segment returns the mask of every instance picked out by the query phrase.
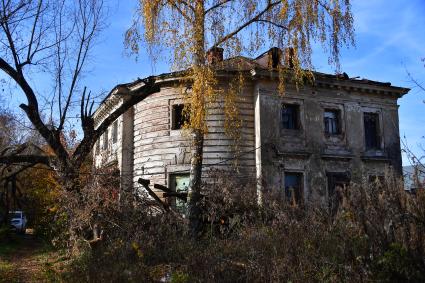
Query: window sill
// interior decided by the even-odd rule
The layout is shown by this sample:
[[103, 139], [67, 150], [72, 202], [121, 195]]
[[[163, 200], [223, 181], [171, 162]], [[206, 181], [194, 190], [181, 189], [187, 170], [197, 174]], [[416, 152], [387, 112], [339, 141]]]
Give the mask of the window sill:
[[333, 135], [325, 134], [324, 137], [324, 141], [326, 145], [335, 146], [345, 146], [345, 135], [343, 134], [339, 134]]
[[281, 128], [280, 131], [280, 135], [283, 136], [301, 136], [305, 133], [304, 132], [302, 129], [291, 129]]
[[384, 150], [382, 149], [369, 149], [364, 151], [363, 156], [362, 158], [375, 157], [382, 157], [386, 158], [387, 156]]
[[185, 130], [183, 129], [170, 129], [169, 135], [172, 136], [182, 136]]

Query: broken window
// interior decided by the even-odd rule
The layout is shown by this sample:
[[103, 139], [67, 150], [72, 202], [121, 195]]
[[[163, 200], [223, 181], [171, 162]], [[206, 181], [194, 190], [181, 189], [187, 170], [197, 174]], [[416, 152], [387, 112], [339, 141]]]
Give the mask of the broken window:
[[303, 190], [302, 173], [292, 172], [285, 172], [284, 175], [284, 180], [285, 196], [288, 201], [292, 204], [301, 204], [302, 202]]
[[106, 129], [103, 135], [103, 146], [102, 148], [103, 150], [107, 150], [108, 146], [108, 129]]
[[112, 134], [112, 142], [113, 144], [117, 143], [118, 135], [118, 121], [116, 121], [113, 123]]
[[340, 172], [336, 173], [327, 173], [328, 189], [328, 203], [331, 216], [336, 214], [343, 199], [343, 190], [349, 185], [350, 181], [350, 174], [346, 172]]
[[329, 109], [325, 109], [324, 114], [324, 128], [325, 134], [330, 135], [335, 135], [340, 134], [340, 115], [339, 110]]
[[365, 143], [366, 149], [380, 149], [380, 145], [379, 126], [379, 117], [377, 113], [364, 113], [364, 121], [365, 139]]
[[294, 104], [282, 104], [282, 125], [284, 129], [299, 129], [299, 106]]
[[[174, 174], [170, 175], [170, 189], [176, 192], [177, 193], [188, 193], [189, 179], [189, 174]], [[184, 215], [187, 213], [187, 203], [181, 199], [174, 196], [171, 200], [171, 204], [175, 209], [175, 210]]]
[[184, 104], [174, 104], [176, 105], [172, 105], [172, 122], [171, 129], [173, 130], [177, 130], [182, 128], [187, 121], [188, 123], [188, 115], [184, 110]]

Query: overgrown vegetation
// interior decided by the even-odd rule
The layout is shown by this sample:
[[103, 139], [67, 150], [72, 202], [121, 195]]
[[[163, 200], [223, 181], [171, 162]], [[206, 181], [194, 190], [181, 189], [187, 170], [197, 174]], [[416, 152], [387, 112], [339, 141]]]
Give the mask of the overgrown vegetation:
[[177, 214], [165, 212], [140, 195], [125, 194], [119, 200], [112, 194], [102, 194], [102, 188], [95, 193], [99, 206], [90, 208], [91, 214], [80, 214], [90, 226], [102, 225], [104, 232], [97, 242], [80, 242], [72, 264], [64, 280], [79, 282], [157, 282], [161, 280], [168, 282], [359, 282], [369, 281], [390, 282], [421, 282], [425, 280], [424, 246], [425, 194], [421, 191], [414, 195], [405, 192], [399, 180], [390, 175], [385, 178], [385, 183], [376, 182], [371, 184], [353, 185], [343, 190], [343, 199], [338, 212], [334, 217], [330, 215], [327, 207], [319, 203], [310, 203], [302, 207], [290, 205], [279, 191], [266, 192], [263, 206], [259, 207], [256, 198], [255, 183], [241, 185], [237, 182], [232, 182], [230, 177], [221, 172], [213, 182], [203, 186], [202, 212], [205, 229], [200, 239], [191, 238], [186, 219]]

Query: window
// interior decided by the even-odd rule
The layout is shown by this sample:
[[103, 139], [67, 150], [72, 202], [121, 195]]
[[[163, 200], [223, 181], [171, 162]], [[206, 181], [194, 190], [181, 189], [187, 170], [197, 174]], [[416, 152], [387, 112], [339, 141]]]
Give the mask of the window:
[[336, 173], [327, 173], [328, 189], [328, 201], [329, 208], [331, 215], [336, 215], [343, 198], [343, 189], [349, 185], [350, 181], [350, 174], [346, 172], [338, 172]]
[[95, 150], [95, 154], [99, 154], [100, 150], [100, 140], [97, 140]]
[[335, 135], [340, 134], [340, 114], [339, 110], [329, 109], [325, 109], [324, 114], [324, 128], [325, 134], [330, 135]]
[[282, 125], [284, 129], [299, 129], [299, 107], [298, 105], [290, 104], [283, 104], [282, 107]]
[[113, 144], [117, 143], [118, 135], [118, 121], [116, 121], [113, 123], [112, 136], [112, 142]]
[[105, 150], [107, 150], [108, 146], [108, 130], [107, 128], [103, 135], [103, 145], [102, 149]]
[[303, 189], [302, 180], [302, 173], [289, 172], [285, 172], [284, 175], [285, 196], [288, 201], [292, 204], [296, 203], [297, 204], [301, 204], [302, 202], [303, 192], [302, 194]]
[[172, 130], [176, 130], [181, 129], [186, 122], [188, 122], [188, 115], [184, 110], [184, 104], [174, 104], [176, 105], [172, 105], [172, 123], [171, 128]]
[[365, 143], [366, 149], [380, 149], [380, 145], [379, 126], [379, 117], [377, 113], [364, 113], [364, 121], [365, 139]]
[[[189, 180], [189, 174], [172, 174], [174, 175], [170, 175], [170, 189], [178, 193], [186, 193], [188, 192]], [[187, 213], [187, 203], [181, 199], [176, 197], [172, 198], [172, 204], [175, 209], [179, 212], [184, 215]]]

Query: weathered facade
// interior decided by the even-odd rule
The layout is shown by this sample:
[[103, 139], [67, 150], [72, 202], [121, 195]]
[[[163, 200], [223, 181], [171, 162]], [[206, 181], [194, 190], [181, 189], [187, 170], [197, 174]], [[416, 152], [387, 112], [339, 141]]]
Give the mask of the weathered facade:
[[[225, 134], [223, 102], [219, 101], [209, 108], [207, 121], [209, 132], [205, 137], [203, 174], [207, 177], [209, 168], [235, 170], [235, 159], [237, 164], [235, 178], [255, 177], [262, 180], [259, 192], [261, 197], [261, 188], [275, 188], [284, 190], [288, 196], [299, 201], [307, 201], [317, 199], [331, 199], [337, 187], [350, 182], [361, 182], [373, 176], [381, 176], [389, 166], [401, 174], [401, 158], [397, 100], [410, 90], [384, 83], [361, 79], [352, 79], [345, 75], [331, 75], [315, 73], [314, 83], [307, 84], [297, 89], [288, 83], [284, 95], [278, 95], [278, 74], [269, 68], [275, 53], [273, 49], [255, 59], [240, 57], [223, 60], [215, 63], [221, 86], [225, 93], [229, 80], [242, 71], [245, 78], [244, 88], [237, 100], [241, 122], [241, 138], [236, 152], [234, 140]], [[97, 166], [113, 162], [118, 163], [125, 186], [137, 185], [138, 178], [142, 177], [177, 190], [186, 187], [190, 163], [190, 140], [187, 131], [181, 129], [182, 117], [182, 101], [179, 73], [172, 73], [156, 77], [161, 90], [151, 95], [135, 106], [119, 119], [98, 142], [94, 154]], [[95, 121], [100, 121], [114, 107], [131, 95], [136, 95], [140, 80], [129, 84], [117, 86], [95, 113]]]

